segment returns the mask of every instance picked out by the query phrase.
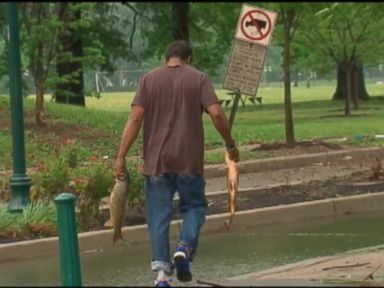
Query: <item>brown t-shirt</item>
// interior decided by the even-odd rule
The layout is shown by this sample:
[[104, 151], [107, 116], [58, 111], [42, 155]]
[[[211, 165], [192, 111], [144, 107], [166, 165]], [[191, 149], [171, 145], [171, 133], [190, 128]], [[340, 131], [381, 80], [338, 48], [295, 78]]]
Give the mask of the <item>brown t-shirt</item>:
[[158, 175], [162, 173], [197, 174], [203, 175], [204, 151], [204, 136], [202, 118], [203, 111], [210, 105], [219, 102], [213, 86], [206, 74], [189, 65], [170, 67], [165, 65], [157, 68], [144, 75], [140, 80], [132, 105], [137, 105], [145, 108], [145, 114], [143, 132], [144, 175]]

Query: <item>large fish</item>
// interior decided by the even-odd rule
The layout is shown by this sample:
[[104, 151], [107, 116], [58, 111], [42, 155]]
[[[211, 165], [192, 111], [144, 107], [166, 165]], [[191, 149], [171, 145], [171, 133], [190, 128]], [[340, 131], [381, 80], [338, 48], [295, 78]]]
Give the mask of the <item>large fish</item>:
[[124, 177], [121, 179], [116, 178], [115, 183], [111, 192], [109, 201], [110, 213], [110, 219], [103, 225], [106, 226], [113, 227], [113, 244], [115, 244], [119, 239], [125, 242], [128, 242], [122, 238], [122, 233], [121, 229], [125, 218], [125, 212], [127, 197], [129, 182], [129, 176], [128, 171], [125, 171]]
[[224, 222], [225, 228], [228, 230], [230, 227], [232, 221], [235, 214], [236, 208], [236, 199], [238, 191], [239, 183], [239, 171], [238, 164], [234, 161], [229, 159], [229, 156], [227, 150], [225, 153], [225, 161], [227, 169], [227, 186], [228, 190], [229, 202], [228, 209], [229, 207], [230, 218]]

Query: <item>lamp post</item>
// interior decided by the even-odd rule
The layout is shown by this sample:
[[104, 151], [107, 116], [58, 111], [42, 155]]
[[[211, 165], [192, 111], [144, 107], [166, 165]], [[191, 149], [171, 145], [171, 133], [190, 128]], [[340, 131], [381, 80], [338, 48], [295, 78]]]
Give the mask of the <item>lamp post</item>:
[[11, 120], [12, 142], [13, 174], [10, 180], [11, 194], [11, 201], [8, 207], [9, 212], [21, 212], [25, 206], [30, 201], [29, 196], [29, 191], [31, 184], [31, 178], [26, 173], [25, 157], [24, 134], [23, 111], [23, 102], [21, 90], [21, 80], [19, 34], [18, 19], [17, 2], [7, 2], [5, 4], [7, 21], [8, 43], [8, 56], [9, 70], [10, 92]]

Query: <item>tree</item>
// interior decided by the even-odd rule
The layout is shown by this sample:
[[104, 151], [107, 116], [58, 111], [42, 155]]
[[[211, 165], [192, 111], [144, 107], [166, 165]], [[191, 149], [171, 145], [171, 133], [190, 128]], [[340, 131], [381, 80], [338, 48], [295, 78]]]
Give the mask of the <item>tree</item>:
[[43, 118], [44, 102], [44, 93], [47, 88], [56, 88], [55, 98], [60, 102], [76, 104], [85, 106], [83, 73], [85, 69], [100, 69], [104, 71], [114, 71], [117, 58], [129, 59], [131, 53], [126, 35], [121, 27], [125, 27], [130, 22], [126, 20], [122, 21], [117, 8], [123, 7], [120, 3], [33, 3], [27, 2], [20, 4], [21, 18], [21, 39], [23, 56], [27, 67], [33, 77], [36, 90], [36, 123], [40, 125], [44, 124]]
[[81, 19], [81, 10], [75, 9], [75, 2], [74, 4], [67, 2], [59, 2], [59, 18], [62, 22], [64, 26], [64, 32], [59, 39], [60, 45], [56, 61], [56, 70], [58, 77], [62, 80], [57, 82], [55, 89], [55, 101], [58, 103], [62, 103], [73, 104], [81, 106], [85, 106], [84, 84], [83, 73], [83, 65], [82, 61], [83, 53], [83, 43], [81, 35], [76, 29], [71, 23], [78, 23]]
[[57, 16], [58, 8], [57, 3], [24, 2], [19, 4], [20, 8], [22, 22], [21, 23], [21, 36], [22, 50], [26, 56], [27, 62], [26, 66], [33, 76], [35, 88], [36, 100], [35, 118], [38, 125], [44, 125], [43, 117], [44, 105], [44, 93], [46, 81], [51, 70], [57, 49], [59, 44], [58, 40], [63, 28]]
[[282, 63], [284, 74], [284, 100], [285, 122], [285, 131], [286, 141], [288, 145], [294, 145], [296, 141], [295, 138], [291, 91], [291, 60], [292, 56], [291, 53], [293, 40], [298, 27], [302, 22], [302, 16], [308, 4], [304, 3], [281, 3], [275, 4], [269, 4], [272, 9], [278, 12], [276, 37], [278, 42], [283, 46], [283, 63]]
[[[354, 84], [352, 88], [352, 99], [354, 108], [358, 109], [359, 105], [359, 100], [368, 100], [370, 97], [366, 89], [363, 68], [363, 64], [360, 62], [355, 62], [353, 69], [354, 72], [353, 77], [353, 82]], [[346, 73], [343, 66], [338, 64], [337, 67], [337, 84], [335, 92], [332, 98], [334, 100], [345, 100], [347, 97]]]
[[[308, 14], [305, 20], [307, 25], [300, 30], [300, 45], [306, 48], [301, 50], [316, 54], [318, 61], [324, 61], [328, 62], [330, 58], [338, 69], [338, 86], [334, 98], [345, 97], [345, 107], [344, 112], [346, 116], [351, 116], [351, 106], [359, 108], [359, 99], [363, 99], [367, 98], [362, 69], [362, 63], [373, 63], [382, 57], [383, 53], [384, 37], [383, 33], [378, 33], [384, 26], [381, 7], [374, 3], [365, 4], [361, 3], [340, 3], [328, 4], [320, 3], [312, 6], [316, 13]], [[366, 48], [369, 43], [369, 49]]]
[[[238, 13], [241, 7], [241, 3], [199, 3], [197, 2], [185, 3], [136, 2], [138, 3], [126, 3], [139, 15], [136, 22], [140, 35], [144, 42], [141, 51], [138, 51], [137, 57], [144, 61], [152, 58], [156, 58], [158, 62], [164, 57], [164, 51], [167, 45], [176, 39], [188, 39], [189, 34], [189, 42], [193, 45], [194, 61], [194, 65], [198, 68], [208, 73], [212, 76], [217, 75], [217, 71], [221, 66], [224, 58], [230, 49], [237, 21]], [[178, 10], [178, 17], [175, 17]], [[189, 33], [186, 32], [189, 26]]]
[[120, 3], [73, 3], [61, 2], [60, 18], [65, 26], [65, 33], [61, 39], [61, 51], [59, 51], [56, 64], [57, 74], [56, 92], [55, 94], [56, 102], [85, 106], [85, 93], [90, 94], [84, 90], [84, 71], [87, 69], [96, 69], [111, 72], [115, 70], [117, 59], [133, 60], [133, 56], [132, 49], [133, 39], [126, 34], [129, 27], [134, 31], [136, 27], [134, 25], [126, 15], [124, 10], [125, 6]]
[[189, 8], [190, 5], [189, 2], [173, 2], [172, 4], [172, 8], [173, 30], [173, 34], [174, 40], [184, 40], [188, 42], [189, 42]]

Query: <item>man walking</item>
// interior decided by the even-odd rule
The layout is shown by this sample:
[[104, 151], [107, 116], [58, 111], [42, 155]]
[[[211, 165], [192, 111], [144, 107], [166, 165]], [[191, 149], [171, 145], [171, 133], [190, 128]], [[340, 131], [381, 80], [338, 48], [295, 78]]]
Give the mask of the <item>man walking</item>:
[[[192, 49], [188, 42], [179, 40], [172, 43], [167, 48], [165, 58], [166, 64], [154, 69], [142, 77], [132, 103], [132, 110], [123, 132], [115, 168], [118, 177], [123, 175], [125, 167], [125, 157], [129, 149], [134, 142], [143, 123], [143, 146], [145, 186], [145, 201], [147, 222], [153, 257], [150, 268], [157, 273], [154, 286], [161, 287], [167, 287], [174, 269], [176, 269], [177, 279], [184, 282], [191, 281], [190, 263], [195, 255], [198, 244], [200, 230], [205, 220], [207, 205], [205, 194], [205, 182], [203, 174], [204, 154], [204, 137], [202, 115], [203, 111], [208, 112], [215, 127], [223, 139], [230, 158], [235, 161], [239, 161], [239, 153], [232, 137], [228, 121], [219, 103], [212, 84], [207, 75], [191, 66], [192, 56]], [[173, 197], [176, 190], [179, 195], [179, 207], [183, 222], [179, 240], [171, 259], [169, 239], [169, 229], [173, 210], [172, 203]]]

